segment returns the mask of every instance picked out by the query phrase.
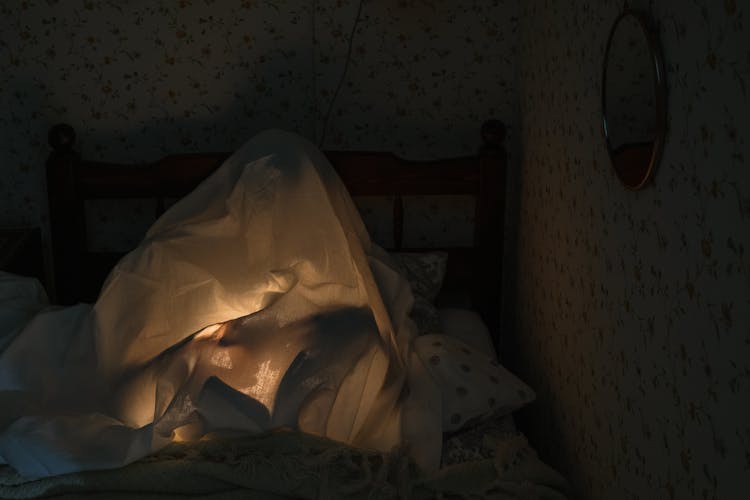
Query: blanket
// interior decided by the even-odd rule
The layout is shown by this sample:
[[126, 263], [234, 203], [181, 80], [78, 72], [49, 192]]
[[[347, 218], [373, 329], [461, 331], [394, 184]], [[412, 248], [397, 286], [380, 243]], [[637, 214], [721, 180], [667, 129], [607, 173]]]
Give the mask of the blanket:
[[324, 438], [285, 429], [253, 437], [206, 440], [189, 443], [172, 443], [157, 453], [120, 469], [74, 473], [32, 481], [19, 476], [8, 467], [0, 468], [0, 498], [14, 499], [51, 498], [79, 498], [148, 499], [193, 498], [225, 499], [244, 498], [277, 500], [286, 499], [433, 499], [564, 500], [566, 484], [561, 476], [540, 461], [521, 434], [513, 432], [485, 436], [495, 449], [494, 457], [452, 465], [428, 475], [419, 472], [402, 446], [387, 453], [352, 447]]

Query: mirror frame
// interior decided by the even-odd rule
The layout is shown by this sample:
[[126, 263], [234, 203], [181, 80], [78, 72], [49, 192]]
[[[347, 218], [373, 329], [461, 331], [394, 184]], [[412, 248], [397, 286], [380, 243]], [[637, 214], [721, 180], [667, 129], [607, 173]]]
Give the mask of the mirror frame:
[[[604, 135], [610, 160], [618, 178], [625, 187], [631, 190], [638, 190], [644, 187], [653, 176], [653, 173], [661, 158], [666, 138], [666, 129], [667, 93], [663, 58], [657, 34], [650, 21], [648, 16], [639, 11], [631, 9], [625, 9], [615, 20], [609, 33], [604, 56], [601, 93], [602, 99], [602, 118]], [[620, 22], [629, 17], [635, 18], [648, 42], [650, 63], [653, 70], [655, 109], [655, 120], [654, 143], [649, 161], [644, 174], [638, 184], [628, 184], [614, 167], [613, 156], [613, 150], [607, 124], [607, 89], [606, 85], [607, 77], [607, 69], [612, 42]]]

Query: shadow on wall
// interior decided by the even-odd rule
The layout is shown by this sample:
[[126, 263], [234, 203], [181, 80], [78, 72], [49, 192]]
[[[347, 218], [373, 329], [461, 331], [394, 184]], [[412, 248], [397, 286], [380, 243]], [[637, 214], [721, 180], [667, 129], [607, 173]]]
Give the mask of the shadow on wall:
[[[22, 145], [10, 150], [11, 164], [17, 163], [19, 157], [25, 157], [21, 164], [28, 166], [28, 175], [11, 176], [10, 192], [23, 193], [27, 206], [22, 210], [28, 214], [38, 210], [42, 234], [47, 282], [51, 283], [50, 239], [44, 162], [52, 149], [47, 142], [47, 131], [54, 123], [67, 122], [75, 128], [77, 135], [75, 148], [84, 158], [123, 163], [153, 162], [170, 153], [203, 151], [233, 151], [259, 131], [269, 128], [281, 128], [294, 131], [310, 139], [312, 126], [310, 107], [305, 105], [310, 99], [310, 87], [306, 85], [289, 85], [280, 92], [257, 84], [256, 80], [269, 81], [284, 71], [280, 62], [268, 56], [266, 64], [253, 66], [254, 73], [242, 90], [234, 91], [231, 96], [210, 94], [211, 83], [206, 83], [204, 95], [191, 96], [192, 102], [188, 104], [176, 94], [172, 100], [148, 108], [152, 116], [138, 116], [139, 106], [132, 108], [133, 116], [125, 115], [116, 105], [94, 109], [88, 114], [88, 105], [71, 106], [66, 93], [43, 92], [39, 89], [55, 87], [55, 81], [42, 82], [25, 80], [13, 94], [24, 95], [23, 109], [33, 110], [30, 117], [12, 118], [18, 125], [13, 143]], [[127, 251], [135, 247], [156, 218], [156, 199], [133, 199], [129, 200], [89, 200], [86, 205], [89, 248], [99, 250]], [[22, 220], [24, 225], [37, 225], [30, 217], [12, 213], [8, 220]], [[146, 107], [155, 96], [146, 97], [142, 101]], [[29, 148], [23, 142], [33, 138]], [[303, 50], [301, 45], [294, 50]]]

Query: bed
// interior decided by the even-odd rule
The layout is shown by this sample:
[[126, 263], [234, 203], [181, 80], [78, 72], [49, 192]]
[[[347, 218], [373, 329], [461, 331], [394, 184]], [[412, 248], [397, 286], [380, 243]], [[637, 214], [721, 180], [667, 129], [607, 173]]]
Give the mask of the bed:
[[[437, 474], [420, 475], [402, 449], [384, 453], [350, 447], [334, 441], [284, 428], [258, 435], [173, 444], [122, 469], [68, 474], [29, 482], [6, 467], [0, 469], [0, 496], [18, 498], [58, 495], [157, 498], [185, 495], [212, 498], [353, 498], [365, 497], [409, 498], [564, 498], [565, 480], [541, 462], [507, 416], [464, 425], [444, 438], [441, 467]], [[489, 337], [486, 348], [501, 353], [500, 321], [506, 158], [503, 146], [505, 126], [495, 119], [482, 124], [478, 155], [416, 163], [384, 152], [328, 151], [324, 153], [352, 196], [389, 196], [392, 200], [392, 253], [418, 255], [437, 251], [447, 256], [447, 267], [439, 295], [433, 300], [440, 309], [442, 325], [462, 335]], [[122, 253], [90, 251], [87, 245], [86, 200], [136, 198], [155, 198], [158, 217], [172, 200], [187, 195], [229, 157], [229, 153], [197, 153], [173, 155], [152, 163], [132, 165], [83, 160], [75, 150], [75, 131], [71, 126], [62, 124], [50, 128], [49, 138], [53, 151], [47, 163], [51, 241], [54, 269], [54, 302], [65, 305], [94, 301], [112, 267], [122, 258]], [[469, 195], [475, 198], [474, 241], [470, 246], [443, 248], [408, 248], [404, 246], [404, 198], [422, 195]], [[459, 332], [476, 317], [482, 325]]]

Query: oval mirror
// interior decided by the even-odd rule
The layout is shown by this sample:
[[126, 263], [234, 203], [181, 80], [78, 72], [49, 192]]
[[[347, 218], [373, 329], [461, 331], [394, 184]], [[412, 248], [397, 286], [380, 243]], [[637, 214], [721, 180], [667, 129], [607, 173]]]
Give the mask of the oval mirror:
[[615, 21], [609, 35], [605, 52], [602, 87], [602, 100], [604, 132], [610, 158], [617, 176], [628, 189], [641, 189], [650, 178], [661, 156], [665, 138], [666, 110], [666, 91], [662, 58], [656, 35], [646, 17], [638, 12], [626, 10]]

